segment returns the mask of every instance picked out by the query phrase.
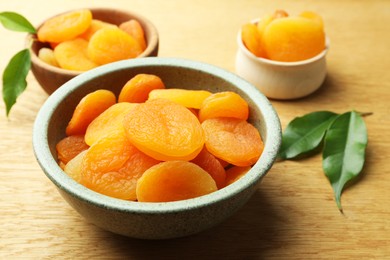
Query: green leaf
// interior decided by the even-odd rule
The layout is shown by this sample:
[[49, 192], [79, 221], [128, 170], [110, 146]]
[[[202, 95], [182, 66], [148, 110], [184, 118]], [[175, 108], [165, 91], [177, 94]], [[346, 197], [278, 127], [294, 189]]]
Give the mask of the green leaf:
[[24, 49], [13, 56], [5, 69], [3, 73], [3, 99], [5, 103], [6, 107], [6, 115], [8, 115], [12, 107], [16, 102], [16, 100], [21, 93], [25, 90], [27, 85], [26, 78], [31, 66], [31, 60], [30, 53], [28, 49]]
[[13, 31], [23, 32], [34, 33], [37, 31], [34, 27], [26, 18], [19, 14], [14, 12], [1, 12], [0, 15], [0, 21], [3, 25], [6, 28]]
[[313, 151], [317, 149], [322, 142], [325, 133], [328, 127], [337, 116], [337, 114], [332, 112], [326, 111], [319, 111], [317, 112], [309, 113], [302, 117], [298, 117], [291, 121], [286, 128], [282, 136], [282, 144], [279, 151], [278, 157], [282, 159], [291, 159]]
[[326, 134], [325, 139], [323, 153], [323, 169], [333, 188], [336, 202], [339, 209], [342, 213], [341, 198], [341, 194], [345, 184], [359, 175], [363, 167], [365, 158], [365, 151], [367, 144], [367, 130], [363, 119], [360, 114], [352, 110], [337, 117], [330, 126]]

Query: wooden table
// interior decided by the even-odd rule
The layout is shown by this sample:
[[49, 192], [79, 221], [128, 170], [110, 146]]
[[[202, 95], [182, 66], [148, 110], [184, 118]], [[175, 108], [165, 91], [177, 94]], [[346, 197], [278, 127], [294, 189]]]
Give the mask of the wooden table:
[[[312, 10], [321, 14], [325, 20], [326, 30], [331, 42], [328, 58], [328, 77], [320, 90], [308, 97], [293, 101], [271, 101], [280, 116], [283, 127], [291, 120], [306, 113], [319, 110], [328, 110], [340, 113], [354, 109], [374, 114], [365, 118], [368, 130], [369, 141], [365, 166], [360, 180], [343, 192], [342, 201], [345, 215], [340, 214], [334, 201], [331, 187], [322, 170], [320, 154], [304, 160], [278, 162], [273, 167], [249, 202], [238, 212], [217, 227], [191, 237], [159, 241], [144, 241], [119, 236], [102, 230], [87, 222], [66, 203], [40, 169], [33, 155], [31, 140], [34, 118], [47, 97], [33, 76], [29, 74], [27, 91], [21, 96], [7, 119], [1, 102], [0, 125], [0, 259], [19, 258], [45, 259], [50, 258], [109, 258], [148, 259], [152, 258], [255, 259], [390, 259], [390, 72], [390, 1], [384, 0], [359, 1], [349, 0], [251, 1], [247, 0], [213, 1], [206, 0], [182, 1], [71, 0], [67, 1], [51, 0], [15, 0], [0, 2], [0, 11], [15, 11], [24, 15], [36, 26], [45, 18], [72, 8], [102, 6], [133, 10], [147, 16], [157, 26], [160, 36], [160, 56], [188, 58], [213, 64], [234, 72], [237, 31], [244, 22], [281, 8], [293, 14], [306, 10]], [[0, 27], [0, 69], [2, 73], [11, 56], [23, 48], [25, 34], [11, 32]]]

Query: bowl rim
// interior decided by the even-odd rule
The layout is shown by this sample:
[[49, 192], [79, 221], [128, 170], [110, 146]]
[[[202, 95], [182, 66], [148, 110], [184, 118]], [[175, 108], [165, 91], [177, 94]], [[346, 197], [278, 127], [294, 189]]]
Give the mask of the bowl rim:
[[[245, 46], [242, 40], [241, 35], [242, 31], [243, 30], [239, 29], [236, 39], [238, 46], [239, 50], [240, 50], [245, 53], [245, 55], [256, 62], [261, 63], [282, 67], [290, 67], [301, 66], [316, 62], [317, 61], [325, 57], [326, 57], [330, 47], [330, 41], [329, 37], [325, 35], [325, 49], [315, 56], [305, 60], [289, 62], [271, 60], [266, 58], [258, 57], [248, 50]], [[251, 23], [256, 24], [260, 19], [261, 18], [257, 18], [252, 20]]]
[[[70, 12], [83, 9], [87, 9], [93, 12], [119, 12], [130, 16], [142, 21], [143, 25], [144, 23], [151, 32], [151, 38], [148, 40], [146, 48], [142, 53], [134, 58], [140, 58], [145, 57], [152, 53], [155, 48], [158, 48], [159, 40], [159, 36], [158, 31], [156, 27], [149, 19], [142, 15], [132, 11], [107, 7], [86, 7], [84, 8], [76, 8], [61, 12], [51, 16], [42, 21], [37, 27], [36, 25], [37, 30], [43, 25], [45, 21], [54, 17]], [[52, 71], [56, 73], [65, 74], [73, 77], [85, 72], [86, 71], [80, 71], [64, 69], [62, 68], [53, 66], [43, 61], [39, 58], [37, 53], [32, 49], [34, 42], [38, 41], [37, 37], [37, 33], [28, 33], [25, 40], [25, 46], [29, 49], [31, 56], [31, 61], [38, 66], [50, 71]]]
[[[179, 58], [146, 57], [137, 59], [120, 61], [101, 66], [79, 75], [66, 83], [49, 96], [39, 111], [34, 122], [32, 141], [34, 154], [40, 166], [48, 178], [60, 189], [83, 201], [98, 207], [124, 212], [155, 214], [170, 213], [202, 207], [228, 199], [257, 183], [270, 169], [274, 162], [281, 143], [281, 124], [278, 116], [270, 101], [254, 86], [237, 75], [224, 69], [206, 63]], [[222, 189], [203, 196], [191, 199], [171, 202], [153, 203], [127, 201], [109, 197], [93, 191], [78, 183], [63, 172], [51, 154], [47, 138], [48, 129], [50, 118], [60, 102], [64, 100], [80, 85], [91, 80], [97, 75], [101, 76], [119, 70], [133, 68], [149, 67], [147, 66], [166, 66], [192, 69], [198, 71], [220, 77], [230, 82], [234, 82], [236, 86], [247, 94], [251, 99], [256, 100], [256, 104], [261, 104], [260, 108], [266, 125], [270, 127], [267, 133], [263, 154], [248, 173], [239, 180]]]

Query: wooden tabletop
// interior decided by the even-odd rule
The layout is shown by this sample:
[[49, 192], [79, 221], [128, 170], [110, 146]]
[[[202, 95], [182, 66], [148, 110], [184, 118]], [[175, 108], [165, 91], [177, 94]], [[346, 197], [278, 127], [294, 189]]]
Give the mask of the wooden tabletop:
[[[46, 177], [35, 160], [32, 148], [32, 127], [36, 114], [47, 97], [31, 73], [28, 77], [28, 87], [12, 110], [9, 119], [5, 117], [4, 103], [0, 104], [0, 259], [19, 258], [45, 259], [52, 258], [108, 258], [149, 259], [153, 258], [204, 259], [390, 259], [390, 49], [390, 1], [321, 0], [277, 1], [271, 0], [255, 1], [243, 0], [217, 1], [201, 0], [185, 1], [163, 0], [159, 1], [103, 0], [51, 0], [20, 0], [6, 1], [1, 0], [0, 11], [14, 11], [24, 15], [35, 25], [50, 16], [71, 9], [83, 7], [111, 7], [135, 11], [149, 18], [158, 27], [160, 38], [160, 49], [159, 56], [188, 58], [213, 64], [233, 72], [236, 49], [236, 34], [243, 23], [278, 9], [284, 9], [294, 15], [306, 9], [320, 13], [324, 18], [327, 34], [330, 39], [330, 51], [327, 57], [328, 75], [321, 89], [309, 97], [293, 101], [271, 101], [278, 113], [283, 127], [294, 118], [313, 111], [326, 110], [342, 113], [353, 109], [374, 114], [364, 118], [367, 126], [369, 143], [367, 150], [365, 166], [360, 179], [343, 192], [342, 199], [344, 214], [340, 213], [333, 198], [333, 191], [323, 172], [320, 154], [304, 160], [277, 162], [266, 176], [249, 202], [233, 216], [214, 228], [193, 236], [177, 239], [158, 241], [137, 240], [109, 233], [87, 222], [64, 201], [54, 186]], [[2, 73], [12, 55], [23, 48], [25, 34], [12, 32], [0, 27], [0, 69]]]

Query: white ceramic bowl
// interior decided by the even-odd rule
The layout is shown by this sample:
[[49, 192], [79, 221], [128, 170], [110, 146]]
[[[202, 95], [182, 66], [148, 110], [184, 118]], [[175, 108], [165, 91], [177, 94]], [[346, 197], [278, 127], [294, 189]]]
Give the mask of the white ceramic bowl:
[[[50, 96], [41, 108], [36, 118], [33, 131], [33, 146], [36, 158], [46, 175], [53, 183], [67, 202], [88, 221], [106, 230], [131, 237], [150, 239], [159, 239], [185, 236], [196, 233], [220, 223], [244, 205], [258, 187], [257, 185], [266, 174], [274, 163], [281, 141], [281, 129], [279, 119], [268, 99], [263, 95], [252, 85], [236, 75], [211, 65], [182, 59], [156, 58], [140, 58], [122, 61], [102, 66], [84, 73], [67, 82]], [[226, 91], [234, 91], [241, 95], [248, 103], [250, 108], [250, 116], [249, 121], [259, 130], [264, 142], [264, 150], [259, 160], [245, 176], [231, 185], [210, 194], [193, 199], [163, 203], [145, 203], [121, 200], [109, 197], [95, 192], [76, 182], [65, 174], [57, 164], [55, 144], [65, 136], [65, 128], [71, 117], [74, 109], [82, 97], [96, 89], [107, 88], [117, 94], [128, 79], [139, 73], [146, 73], [158, 75], [169, 88], [205, 89], [213, 92]]]
[[246, 48], [242, 41], [240, 31], [237, 36], [237, 41], [238, 47], [235, 65], [236, 73], [254, 85], [265, 95], [269, 98], [282, 100], [295, 99], [307, 96], [317, 90], [323, 83], [327, 73], [326, 64], [326, 57], [329, 47], [329, 41], [327, 38], [326, 48], [320, 53], [314, 57], [306, 60], [294, 62], [281, 62], [257, 57]]

